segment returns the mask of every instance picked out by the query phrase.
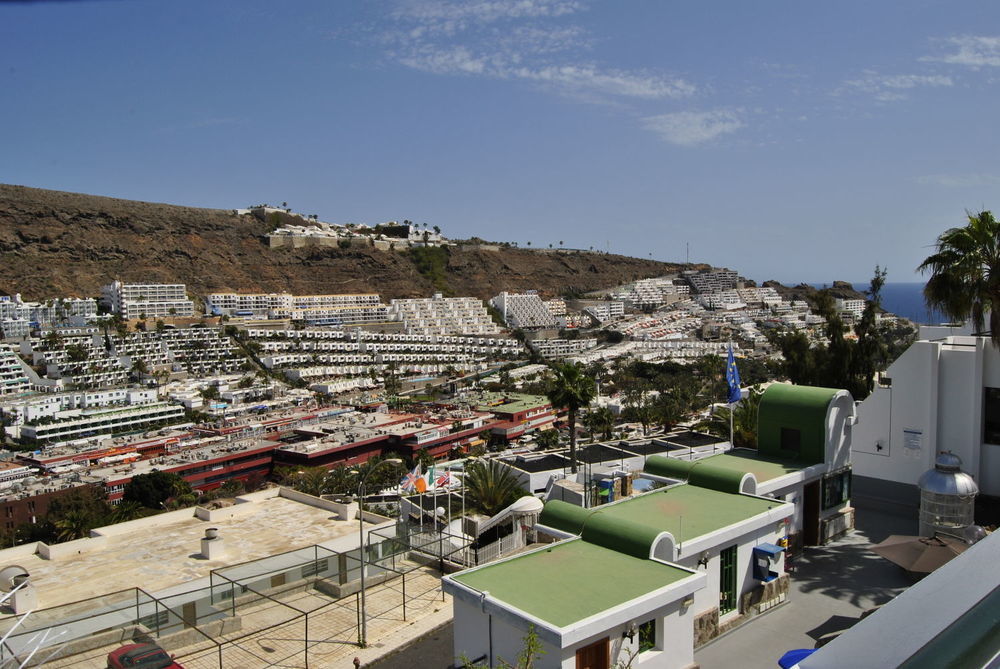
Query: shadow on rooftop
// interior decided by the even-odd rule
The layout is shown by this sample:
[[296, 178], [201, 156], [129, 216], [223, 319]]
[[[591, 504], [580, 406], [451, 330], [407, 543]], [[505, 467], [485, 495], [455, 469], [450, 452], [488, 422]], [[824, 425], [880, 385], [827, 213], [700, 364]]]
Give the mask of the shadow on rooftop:
[[856, 531], [826, 546], [807, 548], [797, 561], [793, 578], [799, 592], [819, 594], [850, 603], [862, 609], [886, 603], [912, 584], [913, 580], [900, 568], [867, 549], [892, 534], [913, 534], [916, 529], [916, 519], [867, 509], [859, 509]]

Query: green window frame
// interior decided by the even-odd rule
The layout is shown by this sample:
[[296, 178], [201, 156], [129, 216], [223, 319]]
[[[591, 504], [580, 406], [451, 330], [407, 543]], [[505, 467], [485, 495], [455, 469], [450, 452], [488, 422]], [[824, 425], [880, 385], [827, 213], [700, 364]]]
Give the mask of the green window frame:
[[822, 483], [822, 509], [826, 510], [846, 502], [850, 499], [852, 479], [851, 469], [847, 469], [824, 477]]
[[723, 549], [720, 553], [720, 615], [736, 610], [737, 596], [736, 590], [737, 586], [736, 572], [737, 545]]

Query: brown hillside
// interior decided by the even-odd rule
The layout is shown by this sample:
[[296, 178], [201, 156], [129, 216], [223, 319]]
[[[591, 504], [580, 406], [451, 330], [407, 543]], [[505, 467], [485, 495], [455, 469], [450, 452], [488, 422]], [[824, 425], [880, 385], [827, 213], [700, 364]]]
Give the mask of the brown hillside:
[[[114, 279], [186, 283], [194, 295], [221, 290], [241, 291], [288, 291], [299, 294], [322, 293], [377, 292], [385, 298], [428, 296], [436, 290], [431, 280], [420, 273], [408, 252], [383, 252], [372, 248], [331, 248], [269, 249], [265, 240], [267, 225], [251, 216], [239, 216], [230, 211], [141, 202], [0, 184], [0, 293], [21, 293], [26, 300], [60, 296], [97, 296], [100, 286]], [[488, 298], [503, 290], [537, 289], [548, 296], [568, 290], [589, 291], [679, 270], [680, 265], [609, 254], [570, 251], [554, 252], [509, 248], [498, 251], [449, 249], [446, 270], [436, 285], [450, 294]]]

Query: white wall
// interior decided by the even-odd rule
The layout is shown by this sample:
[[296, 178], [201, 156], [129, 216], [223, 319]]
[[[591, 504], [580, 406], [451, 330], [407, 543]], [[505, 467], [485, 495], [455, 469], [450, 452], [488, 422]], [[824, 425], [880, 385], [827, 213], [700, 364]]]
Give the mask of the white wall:
[[[859, 405], [852, 450], [855, 475], [913, 485], [922, 474], [933, 466], [936, 452], [949, 449], [962, 459], [964, 469], [976, 479], [982, 493], [1000, 496], [1000, 445], [984, 444], [982, 440], [984, 387], [1000, 387], [1000, 352], [984, 337], [954, 337], [947, 340], [917, 341], [886, 371], [892, 382], [890, 388], [879, 388]], [[913, 432], [919, 433], [919, 439], [914, 439]]]

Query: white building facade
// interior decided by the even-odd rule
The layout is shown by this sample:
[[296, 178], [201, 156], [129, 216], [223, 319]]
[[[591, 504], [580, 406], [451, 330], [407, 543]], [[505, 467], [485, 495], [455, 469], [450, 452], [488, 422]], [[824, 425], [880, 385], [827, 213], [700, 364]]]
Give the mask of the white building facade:
[[852, 448], [857, 493], [864, 496], [885, 497], [915, 505], [918, 498], [916, 484], [922, 474], [933, 467], [936, 454], [947, 449], [962, 458], [962, 469], [974, 477], [984, 495], [1000, 496], [1000, 352], [987, 337], [952, 335], [935, 338], [947, 331], [941, 328], [921, 328], [921, 336], [888, 369], [879, 385], [858, 407], [858, 422]]

